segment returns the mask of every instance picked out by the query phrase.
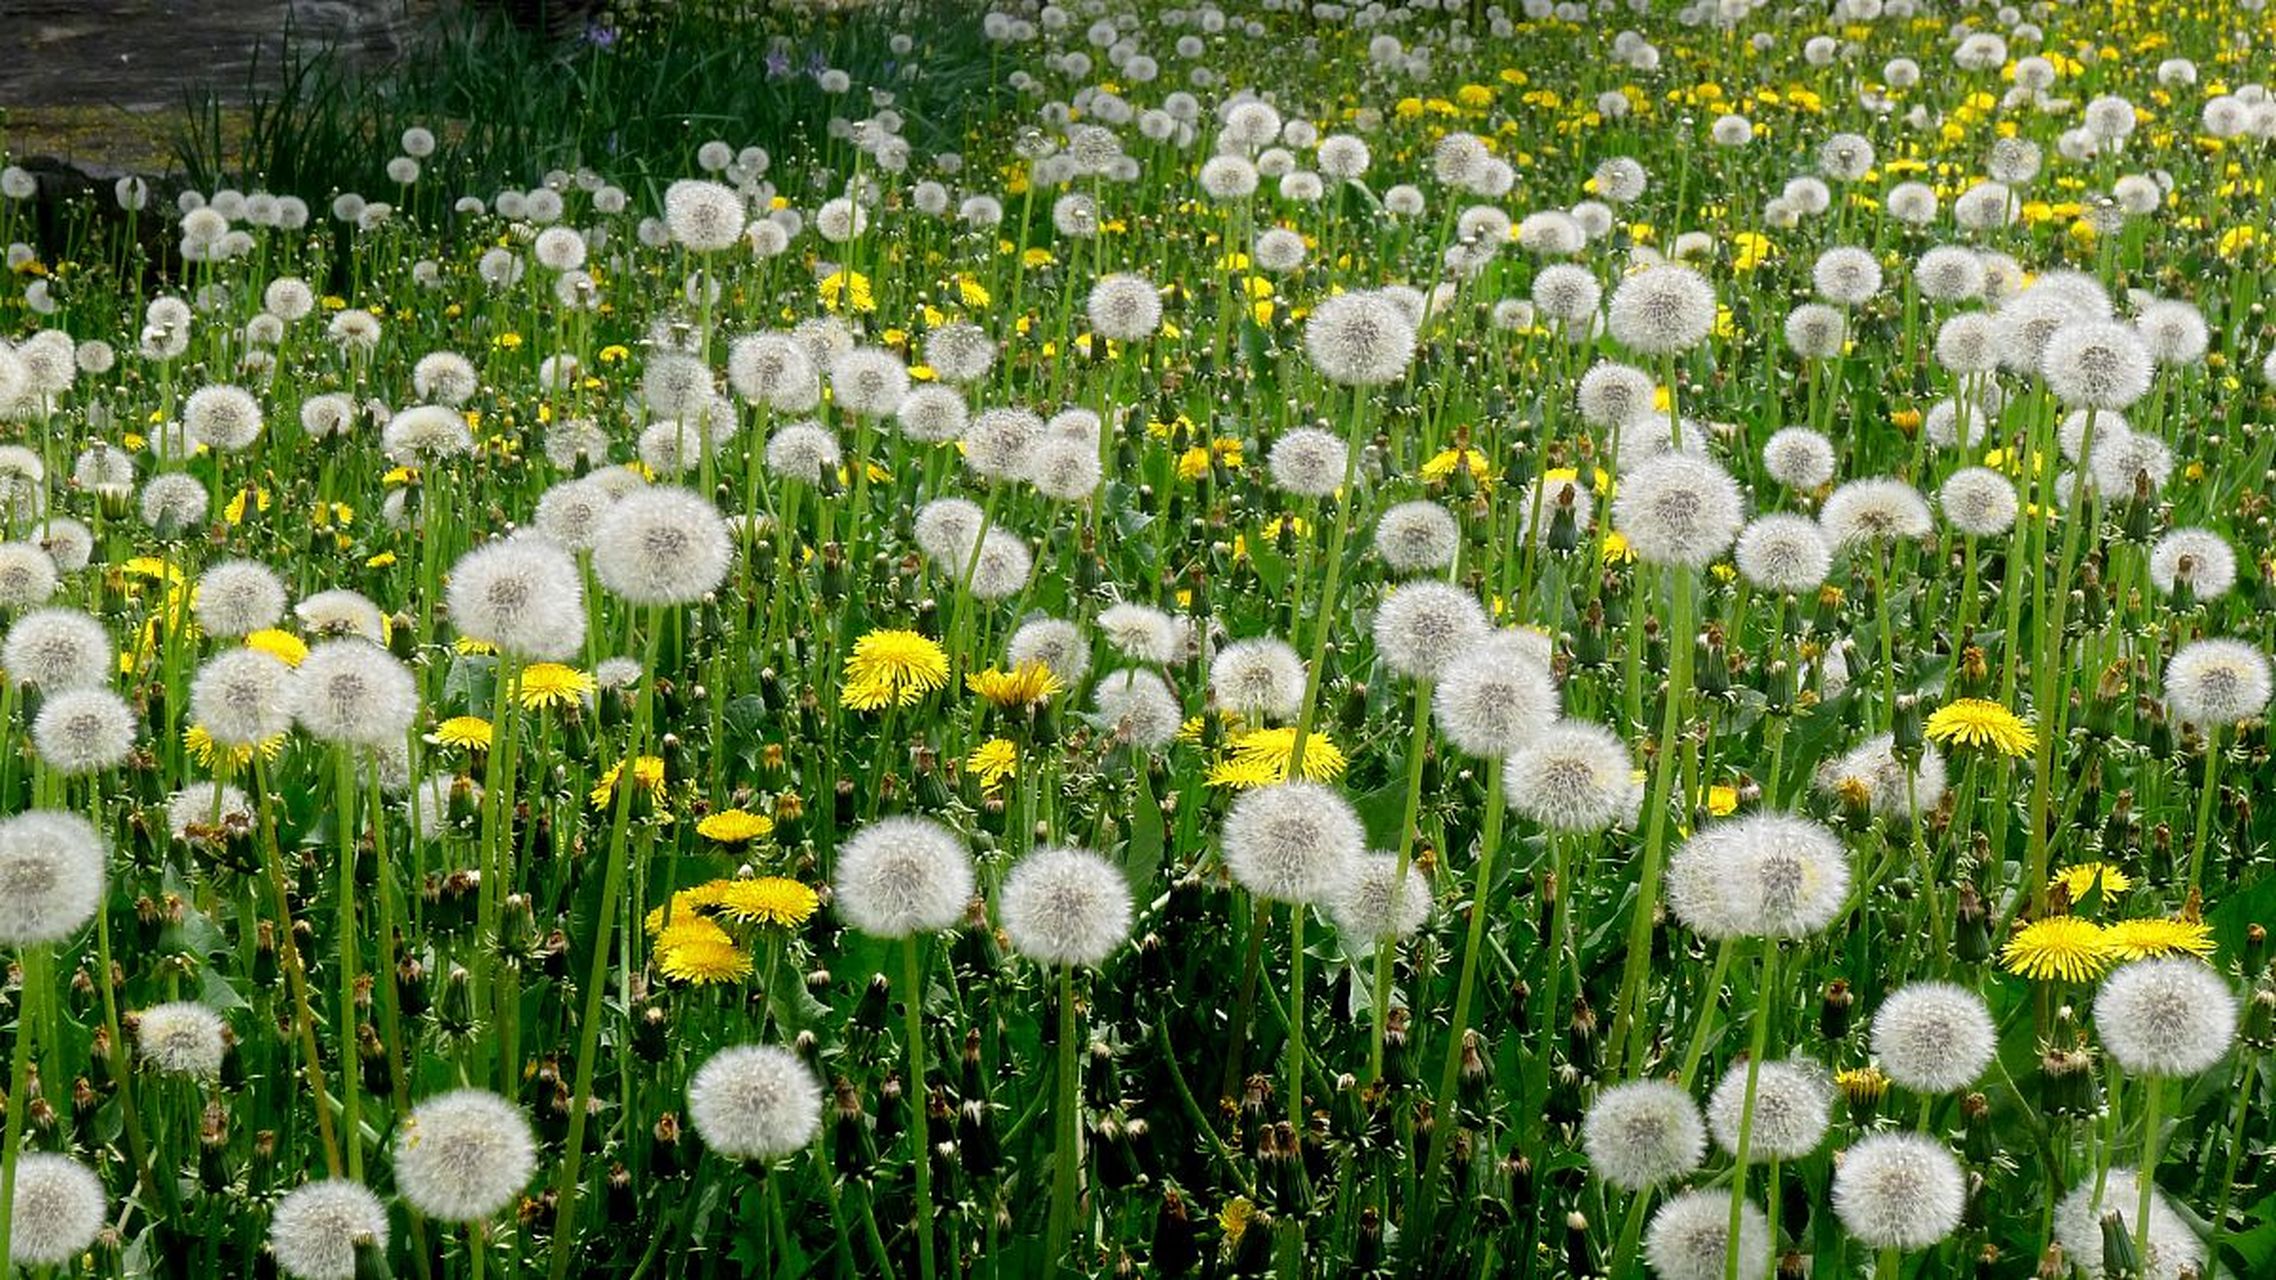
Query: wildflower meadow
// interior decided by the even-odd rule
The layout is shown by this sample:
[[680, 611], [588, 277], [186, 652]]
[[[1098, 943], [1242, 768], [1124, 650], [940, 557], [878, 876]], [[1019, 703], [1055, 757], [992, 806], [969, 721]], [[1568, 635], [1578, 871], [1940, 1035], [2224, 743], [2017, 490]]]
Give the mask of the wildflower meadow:
[[689, 28], [626, 17], [524, 67], [533, 114], [328, 107], [332, 144], [264, 172], [261, 152], [70, 194], [34, 167], [0, 171], [0, 664], [1, 1278], [966, 1277], [2156, 1278], [2276, 1276], [2276, 811], [2270, 711], [2276, 605], [2276, 21], [2258, 1], [1528, 0], [880, 2], [842, 12], [706, 3], [702, 79], [744, 106], [599, 128], [594, 112], [642, 113], [636, 60]]

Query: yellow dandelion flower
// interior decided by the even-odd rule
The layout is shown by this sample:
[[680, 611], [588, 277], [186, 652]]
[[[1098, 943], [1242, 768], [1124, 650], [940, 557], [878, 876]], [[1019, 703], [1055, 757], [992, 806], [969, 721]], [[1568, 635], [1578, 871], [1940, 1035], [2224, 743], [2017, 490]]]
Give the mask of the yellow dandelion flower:
[[966, 762], [967, 769], [979, 778], [984, 791], [992, 792], [999, 789], [1007, 778], [1015, 776], [1017, 768], [1017, 747], [1007, 739], [993, 738], [979, 746]]
[[1250, 1224], [1258, 1215], [1254, 1204], [1245, 1197], [1237, 1196], [1228, 1202], [1218, 1215], [1218, 1224], [1228, 1246], [1236, 1245]]
[[846, 661], [840, 704], [855, 710], [870, 711], [892, 704], [906, 706], [947, 685], [949, 661], [938, 643], [916, 632], [904, 630], [876, 630], [859, 637]]
[[700, 940], [659, 947], [656, 953], [657, 969], [668, 978], [693, 985], [706, 985], [745, 980], [754, 971], [751, 957], [729, 941]]
[[2103, 929], [2103, 940], [2116, 959], [2131, 960], [2185, 953], [2202, 959], [2211, 957], [2214, 949], [2211, 927], [2203, 922], [2165, 917], [2118, 920]]
[[[232, 770], [244, 768], [252, 762], [255, 748], [247, 746], [224, 747], [214, 741], [202, 725], [193, 724], [183, 733], [184, 744], [192, 759], [202, 768], [211, 769], [220, 761], [226, 761]], [[282, 753], [288, 735], [279, 734], [259, 744], [259, 751], [263, 761], [273, 761]]]
[[2002, 951], [2001, 961], [2010, 972], [2039, 981], [2086, 982], [2100, 976], [2114, 958], [2101, 928], [2091, 921], [2071, 916], [2054, 916], [2031, 923], [2013, 935]]
[[857, 312], [871, 312], [876, 309], [869, 278], [859, 273], [840, 270], [825, 276], [817, 285], [817, 295], [829, 310], [838, 311], [850, 308]]
[[[665, 763], [659, 756], [641, 756], [634, 763], [634, 776], [641, 789], [652, 794], [661, 790], [665, 783]], [[589, 799], [594, 809], [605, 808], [613, 798], [617, 781], [624, 765], [620, 762], [605, 771], [590, 793]]]
[[1847, 1068], [1836, 1073], [1834, 1080], [1837, 1088], [1851, 1105], [1876, 1104], [1885, 1098], [1890, 1084], [1888, 1077], [1877, 1067]]
[[2036, 735], [2031, 726], [2000, 703], [1983, 699], [1961, 698], [1945, 704], [1930, 715], [1925, 727], [1926, 737], [1939, 743], [1992, 750], [2011, 757], [2021, 757], [2036, 749]]
[[1062, 690], [1063, 686], [1046, 663], [1029, 661], [1008, 672], [993, 667], [966, 677], [967, 688], [999, 708], [1012, 709], [1042, 702]]
[[455, 652], [465, 656], [493, 656], [498, 651], [493, 643], [468, 636], [461, 635], [453, 641]]
[[1607, 565], [1631, 563], [1635, 558], [1624, 536], [1616, 530], [1606, 533], [1602, 547], [1602, 562]]
[[2061, 869], [2050, 878], [2050, 889], [2058, 885], [2064, 888], [2070, 902], [2082, 902], [2099, 887], [2101, 897], [2106, 901], [2122, 895], [2132, 887], [2133, 882], [2119, 867], [2101, 862], [2089, 862]]
[[720, 915], [737, 922], [749, 924], [769, 924], [787, 928], [803, 924], [818, 909], [819, 897], [813, 889], [793, 879], [769, 876], [729, 882], [721, 893], [717, 908]]
[[1483, 452], [1475, 448], [1463, 447], [1443, 450], [1423, 463], [1421, 471], [1426, 480], [1443, 481], [1452, 476], [1458, 467], [1467, 470], [1474, 479], [1482, 485], [1491, 481], [1491, 467]]
[[494, 734], [493, 725], [485, 718], [463, 715], [446, 719], [438, 724], [434, 733], [426, 739], [436, 745], [478, 751], [486, 750], [492, 745]]
[[[1293, 726], [1242, 731], [1229, 738], [1227, 755], [1212, 769], [1208, 779], [1210, 785], [1243, 789], [1287, 781], [1296, 736]], [[1348, 763], [1344, 752], [1324, 734], [1315, 730], [1306, 737], [1302, 773], [1311, 781], [1331, 781], [1342, 776]]]
[[270, 654], [289, 666], [297, 667], [308, 655], [308, 646], [304, 641], [289, 632], [273, 628], [256, 630], [245, 637], [247, 646]]
[[[718, 904], [730, 882], [726, 880], [714, 880], [701, 885], [677, 891], [672, 896], [669, 903], [671, 922], [675, 927], [684, 921], [699, 919], [702, 912]], [[646, 931], [652, 937], [660, 935], [665, 930], [666, 906], [652, 908], [644, 920]]]
[[1738, 792], [1735, 786], [1717, 784], [1710, 786], [1707, 791], [1707, 809], [1710, 816], [1726, 816], [1736, 811], [1738, 804]]
[[520, 671], [516, 696], [524, 709], [537, 710], [553, 707], [576, 706], [592, 694], [597, 686], [591, 675], [560, 663], [542, 662], [529, 665]]
[[774, 824], [771, 818], [735, 807], [708, 815], [697, 826], [698, 835], [719, 844], [738, 845], [765, 837], [772, 832]]

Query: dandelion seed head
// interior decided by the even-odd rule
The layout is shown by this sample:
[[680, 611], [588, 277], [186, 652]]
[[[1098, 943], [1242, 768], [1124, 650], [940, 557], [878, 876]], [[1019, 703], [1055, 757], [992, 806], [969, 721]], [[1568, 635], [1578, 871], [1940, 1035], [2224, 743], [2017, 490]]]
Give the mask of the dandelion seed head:
[[1958, 1228], [1966, 1198], [1966, 1175], [1949, 1150], [1933, 1138], [1916, 1133], [1888, 1132], [1869, 1135], [1837, 1155], [1832, 1191], [1834, 1211], [1848, 1232], [1869, 1247], [1920, 1250], [1938, 1243]]
[[1829, 482], [1834, 473], [1836, 462], [1833, 446], [1824, 435], [1805, 427], [1785, 427], [1772, 434], [1764, 446], [1762, 456], [1765, 471], [1773, 480], [1792, 491], [1801, 492], [1814, 491]]
[[2220, 1062], [2237, 1036], [2238, 1003], [2226, 980], [2207, 964], [2192, 957], [2138, 959], [2121, 966], [2104, 978], [2093, 1005], [2093, 1019], [2097, 1035], [2115, 1063], [2130, 1074], [2155, 1077], [2183, 1077], [2201, 1074]]
[[1341, 293], [1319, 302], [1305, 322], [1304, 343], [1308, 358], [1324, 379], [1343, 386], [1376, 386], [1396, 381], [1405, 375], [1414, 355], [1417, 339], [1415, 321], [1382, 291]]
[[1756, 588], [1797, 595], [1815, 591], [1824, 581], [1831, 567], [1832, 547], [1816, 522], [1794, 513], [1774, 513], [1756, 518], [1740, 532], [1734, 545], [1734, 561], [1741, 575]]
[[[2052, 1226], [2055, 1240], [2088, 1280], [2105, 1280], [2102, 1218], [2110, 1213], [2118, 1215], [2121, 1231], [2129, 1239], [2136, 1237], [2140, 1204], [2140, 1174], [2135, 1168], [2113, 1166], [2100, 1176], [2087, 1176], [2055, 1205]], [[2147, 1256], [2141, 1260], [2146, 1280], [2180, 1280], [2182, 1274], [2201, 1275], [2203, 1248], [2195, 1232], [2177, 1214], [2162, 1189], [2153, 1188], [2148, 1223]]]
[[1306, 683], [1306, 664], [1291, 645], [1275, 637], [1254, 637], [1233, 642], [1219, 649], [1210, 666], [1210, 688], [1220, 709], [1253, 718], [1289, 720], [1296, 716]]
[[1981, 995], [1953, 983], [1916, 980], [1887, 995], [1872, 1021], [1871, 1047], [1884, 1072], [1899, 1085], [1922, 1094], [1950, 1093], [1972, 1086], [1990, 1063], [1997, 1047], [1997, 1032]]
[[591, 567], [603, 587], [631, 604], [653, 606], [689, 603], [716, 589], [726, 576], [734, 550], [724, 521], [711, 503], [690, 490], [670, 487], [649, 487], [626, 494], [609, 509], [595, 530]]
[[1130, 888], [1122, 872], [1104, 857], [1085, 849], [1055, 846], [1038, 849], [1015, 865], [1004, 880], [999, 906], [1005, 932], [1014, 949], [1046, 965], [1099, 966], [1129, 939], [1133, 910]]
[[2020, 502], [2014, 484], [1996, 470], [1979, 466], [1960, 469], [1947, 478], [1938, 491], [1938, 502], [1948, 522], [1963, 534], [1972, 537], [1998, 537], [2012, 529], [2020, 513]]
[[1389, 669], [1412, 678], [1429, 679], [1450, 659], [1484, 635], [1487, 627], [1484, 609], [1469, 591], [1432, 578], [1404, 582], [1388, 590], [1376, 609], [1373, 630], [1377, 656]]
[[926, 818], [898, 816], [876, 820], [856, 830], [841, 846], [834, 880], [834, 906], [856, 929], [879, 938], [899, 938], [951, 929], [960, 921], [975, 889], [970, 853], [961, 838], [944, 825]]
[[2151, 582], [2160, 593], [2171, 596], [2185, 580], [2195, 600], [2214, 600], [2228, 593], [2236, 581], [2237, 563], [2235, 552], [2226, 539], [2209, 529], [2186, 527], [2170, 530], [2152, 546], [2148, 566]]
[[1226, 813], [1220, 834], [1225, 863], [1235, 882], [1260, 899], [1297, 904], [1326, 905], [1341, 895], [1365, 849], [1365, 830], [1351, 804], [1333, 787], [1305, 780], [1292, 780], [1242, 791]]
[[67, 1156], [29, 1151], [18, 1158], [12, 1202], [12, 1232], [9, 1251], [11, 1263], [28, 1268], [62, 1267], [73, 1262], [91, 1248], [106, 1224], [108, 1200], [97, 1173]]
[[[1691, 1190], [1669, 1197], [1654, 1213], [1643, 1237], [1643, 1258], [1658, 1280], [1722, 1280], [1733, 1245], [1729, 1225], [1729, 1195], [1718, 1190]], [[1742, 1205], [1737, 1251], [1742, 1275], [1754, 1276], [1768, 1270], [1772, 1244], [1768, 1218], [1751, 1202]]]
[[0, 820], [0, 943], [15, 947], [64, 941], [74, 935], [101, 905], [105, 882], [106, 850], [102, 838], [86, 819], [64, 811], [34, 809]]
[[48, 692], [102, 684], [110, 678], [114, 660], [109, 634], [99, 622], [79, 609], [42, 608], [18, 617], [0, 646], [0, 665], [12, 681]]
[[765, 465], [771, 474], [811, 485], [819, 484], [825, 471], [834, 473], [841, 464], [842, 454], [836, 435], [818, 421], [804, 420], [779, 427], [768, 437], [764, 452]]
[[1343, 888], [1329, 903], [1329, 913], [1339, 929], [1350, 938], [1370, 944], [1411, 936], [1427, 920], [1433, 906], [1429, 878], [1411, 862], [1401, 876], [1396, 855], [1372, 850], [1356, 857]]
[[342, 1178], [309, 1182], [282, 1196], [270, 1213], [269, 1241], [279, 1269], [294, 1280], [356, 1280], [356, 1242], [364, 1240], [383, 1255], [390, 1236], [386, 1206], [366, 1186]]
[[1442, 506], [1433, 502], [1418, 500], [1392, 505], [1378, 520], [1374, 537], [1375, 550], [1389, 568], [1400, 575], [1438, 571], [1451, 564], [1461, 542], [1460, 526], [1453, 515]]
[[44, 700], [32, 724], [32, 743], [42, 763], [60, 776], [78, 776], [118, 766], [126, 761], [134, 746], [140, 719], [120, 696], [104, 687], [83, 687], [54, 692]]
[[1115, 741], [1150, 751], [1171, 743], [1182, 724], [1183, 708], [1160, 675], [1144, 669], [1126, 669], [1102, 675], [1093, 687], [1091, 719]]
[[1682, 1177], [1698, 1167], [1706, 1151], [1705, 1125], [1690, 1096], [1671, 1082], [1649, 1079], [1613, 1085], [1600, 1093], [1588, 1109], [1582, 1123], [1581, 1142], [1592, 1172], [1623, 1191], [1640, 1192]]
[[220, 1015], [197, 1002], [179, 1001], [152, 1006], [136, 1014], [136, 1042], [142, 1061], [158, 1072], [207, 1080], [218, 1079], [227, 1049], [226, 1025]]
[[1447, 740], [1467, 755], [1489, 758], [1509, 755], [1532, 742], [1561, 715], [1561, 697], [1549, 665], [1541, 659], [1524, 632], [1486, 632], [1446, 661], [1437, 672], [1432, 693], [1432, 713]]
[[1282, 434], [1273, 444], [1267, 456], [1267, 467], [1274, 484], [1285, 491], [1307, 497], [1324, 498], [1333, 495], [1344, 483], [1349, 457], [1345, 441], [1330, 432], [1313, 427], [1298, 427]]
[[1645, 563], [1692, 569], [1702, 569], [1729, 548], [1744, 519], [1744, 503], [1737, 484], [1723, 468], [1709, 459], [1672, 452], [1647, 461], [1624, 476], [1612, 502], [1613, 526], [1624, 536], [1632, 553]]
[[[1755, 1098], [1748, 1142], [1750, 1162], [1803, 1159], [1815, 1152], [1828, 1130], [1833, 1087], [1822, 1065], [1802, 1059], [1764, 1060], [1755, 1070]], [[1740, 1127], [1745, 1114], [1748, 1081], [1748, 1062], [1735, 1061], [1712, 1091], [1706, 1107], [1706, 1121], [1717, 1145], [1736, 1155]]]
[[393, 1170], [398, 1191], [413, 1208], [430, 1218], [453, 1224], [486, 1220], [507, 1206], [528, 1184], [536, 1168], [536, 1145], [529, 1121], [520, 1108], [492, 1092], [469, 1088], [433, 1096], [416, 1105], [398, 1128], [393, 1153]]
[[323, 742], [377, 748], [403, 739], [419, 709], [418, 685], [406, 667], [389, 652], [361, 638], [328, 640], [314, 646], [291, 673], [285, 696], [295, 721], [312, 736]]
[[1511, 808], [1542, 826], [1559, 832], [1598, 832], [1625, 819], [1631, 810], [1633, 762], [1628, 745], [1607, 727], [1587, 721], [1561, 720], [1540, 727], [1510, 753], [1505, 766], [1505, 797]]
[[748, 1044], [729, 1047], [712, 1054], [690, 1077], [687, 1087], [689, 1119], [708, 1148], [734, 1161], [772, 1161], [806, 1149], [820, 1132], [824, 1100], [821, 1086], [810, 1068], [792, 1051], [769, 1045]]
[[1045, 422], [1037, 413], [1021, 408], [998, 407], [987, 409], [972, 417], [964, 436], [964, 462], [974, 474], [985, 479], [1007, 479], [1020, 477], [1024, 473], [1029, 453], [1044, 432]]
[[1649, 356], [1678, 355], [1706, 338], [1715, 320], [1718, 308], [1713, 287], [1697, 271], [1685, 266], [1663, 263], [1646, 267], [1622, 279], [1612, 293], [1606, 321], [1613, 338], [1631, 350]]
[[2262, 713], [2271, 699], [2272, 678], [2269, 659], [2258, 648], [2234, 639], [2214, 638], [2194, 641], [2181, 647], [2170, 659], [2165, 674], [2167, 704], [2176, 718], [2200, 726], [2225, 726]]

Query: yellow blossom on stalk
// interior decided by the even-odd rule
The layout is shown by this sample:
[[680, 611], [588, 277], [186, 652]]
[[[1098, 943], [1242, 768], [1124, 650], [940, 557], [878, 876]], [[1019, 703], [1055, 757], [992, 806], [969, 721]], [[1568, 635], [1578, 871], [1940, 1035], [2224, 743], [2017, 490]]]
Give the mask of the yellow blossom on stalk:
[[2035, 921], [2013, 934], [2003, 950], [2001, 960], [2010, 972], [2040, 981], [2086, 982], [2098, 977], [2109, 965], [2113, 956], [2102, 929], [2091, 921], [2072, 916], [2055, 916]]
[[[652, 794], [661, 790], [665, 783], [665, 763], [659, 756], [641, 756], [634, 763], [634, 777], [641, 788]], [[605, 771], [590, 793], [589, 799], [594, 809], [605, 808], [613, 798], [616, 784], [624, 765], [619, 762]]]
[[2131, 960], [2185, 953], [2200, 958], [2209, 958], [2214, 950], [2211, 927], [2202, 921], [2162, 917], [2119, 920], [2105, 927], [2103, 933], [2105, 945], [2118, 959]]
[[991, 792], [998, 790], [1006, 779], [1015, 775], [1017, 766], [1017, 747], [1007, 739], [993, 738], [981, 744], [967, 760], [966, 766], [980, 781], [984, 791]]
[[980, 309], [989, 306], [992, 300], [990, 293], [980, 282], [968, 275], [959, 275], [956, 281], [960, 299], [967, 308]]
[[[232, 770], [244, 768], [253, 761], [254, 748], [249, 746], [223, 747], [214, 741], [202, 725], [192, 724], [184, 733], [184, 744], [192, 759], [202, 768], [210, 769], [225, 758]], [[273, 761], [280, 755], [286, 743], [287, 735], [279, 734], [258, 744], [263, 760]]]
[[2099, 886], [2100, 896], [2105, 900], [2113, 899], [2129, 890], [2134, 882], [2119, 868], [2108, 863], [2091, 862], [2060, 869], [2050, 879], [2050, 890], [2059, 885], [2065, 890], [2068, 900], [2074, 903], [2082, 902]]
[[668, 978], [693, 985], [704, 985], [740, 981], [749, 977], [754, 967], [750, 956], [728, 940], [691, 939], [671, 944], [660, 943], [656, 952], [656, 967]]
[[1707, 810], [1710, 816], [1726, 816], [1736, 811], [1738, 804], [1738, 792], [1736, 787], [1718, 784], [1710, 786], [1707, 790]]
[[1983, 699], [1962, 698], [1941, 706], [1928, 717], [1924, 732], [1930, 740], [1945, 744], [1991, 749], [2011, 757], [2020, 757], [2030, 753], [2036, 745], [2036, 736], [2031, 726], [2000, 703]]
[[1237, 1245], [1256, 1213], [1254, 1204], [1244, 1196], [1235, 1196], [1218, 1214], [1218, 1225], [1228, 1247]]
[[516, 697], [524, 709], [537, 710], [553, 707], [576, 706], [595, 691], [597, 684], [591, 675], [560, 663], [543, 662], [530, 665], [520, 670]]
[[841, 269], [826, 276], [817, 283], [817, 295], [829, 310], [838, 311], [851, 307], [853, 311], [865, 313], [875, 311], [875, 304], [869, 279], [862, 274]]
[[1481, 450], [1468, 447], [1444, 449], [1423, 463], [1421, 471], [1426, 480], [1441, 481], [1452, 476], [1458, 467], [1465, 467], [1474, 479], [1482, 485], [1490, 483], [1491, 473], [1490, 464]]
[[[701, 911], [719, 904], [728, 880], [714, 880], [705, 884], [677, 891], [672, 895], [669, 904], [671, 922], [675, 927], [684, 921], [697, 919]], [[665, 930], [666, 906], [660, 906], [650, 910], [644, 921], [646, 932], [653, 937]]]
[[224, 517], [230, 525], [242, 525], [246, 512], [248, 496], [252, 497], [254, 510], [258, 513], [266, 513], [271, 507], [271, 494], [265, 487], [247, 490], [239, 489], [224, 507]]
[[1624, 536], [1617, 531], [1610, 531], [1605, 536], [1602, 549], [1602, 562], [1607, 565], [1631, 563], [1635, 558]]
[[787, 928], [803, 924], [818, 908], [819, 898], [813, 889], [793, 879], [770, 876], [728, 881], [719, 889], [717, 907], [719, 914], [739, 923], [752, 924], [769, 924]]
[[731, 808], [708, 815], [697, 824], [697, 833], [704, 838], [720, 844], [740, 845], [766, 836], [772, 832], [774, 825], [772, 819], [764, 815], [751, 813], [739, 808]]
[[488, 656], [495, 655], [497, 651], [494, 644], [473, 637], [461, 635], [454, 640], [454, 650], [460, 654], [467, 656]]
[[438, 724], [435, 731], [427, 740], [441, 746], [481, 751], [486, 750], [492, 745], [494, 734], [493, 726], [488, 720], [477, 716], [463, 715], [449, 718]]
[[1039, 661], [1028, 661], [1008, 672], [992, 667], [967, 677], [966, 684], [969, 689], [997, 707], [1009, 709], [1040, 703], [1062, 690], [1063, 686], [1049, 666]]
[[859, 637], [847, 659], [840, 699], [842, 706], [868, 712], [890, 704], [908, 706], [946, 685], [948, 678], [948, 660], [938, 642], [909, 630], [876, 630]]
[[1852, 1106], [1877, 1104], [1886, 1097], [1890, 1081], [1878, 1067], [1869, 1065], [1862, 1068], [1843, 1069], [1835, 1074], [1834, 1081], [1837, 1088]]
[[1222, 460], [1229, 469], [1238, 469], [1244, 463], [1240, 440], [1232, 437], [1218, 437], [1205, 446], [1194, 445], [1180, 455], [1177, 465], [1178, 478], [1191, 482], [1199, 480], [1208, 474], [1213, 460]]
[[273, 628], [256, 630], [245, 637], [247, 646], [269, 654], [289, 666], [297, 667], [308, 655], [308, 645], [298, 637], [288, 632]]
[[[1238, 732], [1229, 739], [1227, 756], [1212, 769], [1207, 783], [1242, 790], [1288, 780], [1296, 730], [1291, 726]], [[1306, 736], [1302, 773], [1311, 781], [1331, 781], [1342, 776], [1348, 763], [1345, 754], [1323, 733], [1314, 730]]]

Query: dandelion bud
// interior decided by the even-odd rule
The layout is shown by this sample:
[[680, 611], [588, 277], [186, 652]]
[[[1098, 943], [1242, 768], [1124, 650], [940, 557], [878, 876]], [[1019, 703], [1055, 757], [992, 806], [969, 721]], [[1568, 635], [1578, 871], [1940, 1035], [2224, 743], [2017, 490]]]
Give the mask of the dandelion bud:
[[1887, 1094], [1890, 1080], [1876, 1067], [1868, 1067], [1840, 1072], [1836, 1077], [1836, 1085], [1848, 1106], [1852, 1123], [1861, 1128], [1871, 1127]]
[[1921, 758], [1923, 745], [1923, 720], [1918, 697], [1907, 694], [1896, 697], [1893, 711], [1891, 754], [1897, 761], [1909, 767], [1917, 763]]
[[2117, 1208], [2105, 1209], [2099, 1220], [2102, 1274], [2113, 1276], [2132, 1276], [2138, 1274], [2138, 1256], [2135, 1251], [2132, 1235]]
[[445, 1032], [453, 1036], [464, 1036], [473, 1029], [475, 1018], [470, 974], [461, 966], [454, 965], [447, 975], [438, 1017]]
[[1955, 954], [1965, 964], [1980, 964], [1988, 959], [1992, 950], [1989, 912], [1972, 881], [1963, 881], [1958, 889], [1955, 909]]
[[1821, 1001], [1820, 1022], [1820, 1034], [1830, 1042], [1845, 1039], [1849, 1031], [1855, 998], [1846, 979], [1837, 979], [1828, 984]]
[[[1182, 1275], [1199, 1265], [1202, 1255], [1200, 1228], [1191, 1215], [1181, 1194], [1173, 1187], [1165, 1187], [1155, 1220], [1150, 1257], [1155, 1274], [1162, 1276]], [[1380, 1229], [1378, 1224], [1376, 1249], [1380, 1257]], [[1365, 1241], [1366, 1226], [1362, 1221], [1362, 1249]]]
[[1591, 1276], [1599, 1274], [1595, 1258], [1595, 1248], [1587, 1219], [1581, 1212], [1573, 1211], [1566, 1215], [1564, 1250], [1566, 1273], [1573, 1276]]
[[2255, 980], [2266, 971], [2268, 964], [2267, 944], [2268, 932], [2264, 925], [2254, 921], [2246, 927], [2245, 948], [2242, 960], [2242, 973], [2249, 979]]
[[2042, 1082], [2042, 1107], [2052, 1115], [2091, 1116], [2100, 1106], [2100, 1091], [2095, 1077], [2093, 1057], [2083, 1049], [2056, 1047], [2042, 1053], [2040, 1063]]

